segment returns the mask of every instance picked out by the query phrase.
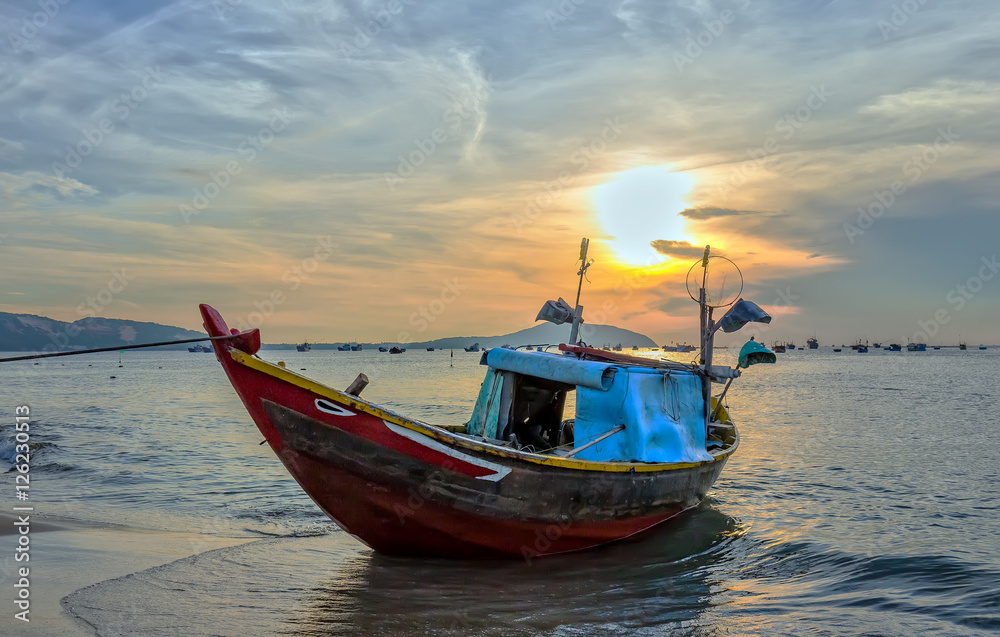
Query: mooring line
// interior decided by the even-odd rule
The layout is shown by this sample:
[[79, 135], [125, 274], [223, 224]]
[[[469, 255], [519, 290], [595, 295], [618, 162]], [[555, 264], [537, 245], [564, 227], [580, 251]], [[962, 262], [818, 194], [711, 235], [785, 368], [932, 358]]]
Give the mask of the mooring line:
[[199, 342], [221, 340], [236, 338], [239, 334], [233, 335], [224, 335], [213, 337], [167, 341], [160, 342], [83, 350], [79, 350], [4, 358], [0, 358], [0, 363], [24, 360], [94, 353], [117, 351], [128, 349], [132, 349]]

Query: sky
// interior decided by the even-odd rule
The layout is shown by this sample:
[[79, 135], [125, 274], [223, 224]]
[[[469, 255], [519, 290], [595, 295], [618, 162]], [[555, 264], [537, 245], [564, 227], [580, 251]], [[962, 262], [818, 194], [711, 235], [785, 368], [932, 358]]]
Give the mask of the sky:
[[448, 336], [502, 334], [528, 327], [546, 299], [575, 299], [580, 239], [589, 236], [592, 265], [581, 296], [586, 320], [637, 330], [662, 343], [697, 340], [697, 308], [685, 289], [686, 273], [705, 247], [740, 266], [744, 297], [763, 305], [775, 319], [755, 333], [765, 341], [818, 337], [823, 345], [865, 340], [1000, 344], [1000, 213], [1000, 7], [993, 1], [860, 0], [560, 1], [437, 3], [415, 0], [344, 2], [5, 0], [0, 10], [0, 310], [67, 320], [103, 315], [200, 329], [199, 302], [216, 306], [234, 327], [260, 326], [265, 342], [419, 341]]

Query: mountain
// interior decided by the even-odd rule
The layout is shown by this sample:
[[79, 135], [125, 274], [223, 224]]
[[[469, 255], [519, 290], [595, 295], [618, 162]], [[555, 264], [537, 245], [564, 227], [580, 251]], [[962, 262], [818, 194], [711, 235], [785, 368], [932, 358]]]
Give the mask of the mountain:
[[[569, 341], [570, 324], [559, 325], [546, 322], [510, 334], [495, 336], [450, 337], [431, 341], [403, 344], [414, 349], [430, 347], [446, 349], [457, 349], [466, 347], [478, 342], [481, 347], [498, 347], [506, 344], [517, 345], [559, 344]], [[597, 347], [620, 344], [624, 347], [657, 347], [656, 343], [647, 336], [628, 330], [612, 326], [583, 324], [582, 337], [587, 344]]]
[[[48, 352], [121, 346], [125, 345], [196, 338], [207, 335], [203, 333], [161, 324], [126, 320], [89, 317], [69, 323], [35, 315], [6, 313], [0, 312], [0, 351], [44, 351]], [[187, 345], [164, 346], [158, 349], [185, 349]]]
[[[91, 317], [69, 323], [35, 315], [0, 313], [0, 351], [60, 351], [110, 347], [204, 337], [204, 333], [161, 324], [126, 320]], [[506, 335], [488, 336], [451, 337], [422, 342], [402, 343], [398, 345], [416, 350], [431, 347], [442, 349], [461, 349], [478, 342], [481, 348], [497, 347], [505, 344], [518, 345], [558, 344], [569, 340], [570, 325], [556, 325], [546, 322]], [[586, 343], [595, 346], [622, 344], [623, 347], [656, 347], [655, 342], [641, 334], [613, 326], [585, 324], [582, 329], [582, 337]], [[294, 349], [294, 344], [268, 344], [264, 349]], [[157, 347], [157, 349], [185, 350], [186, 344]], [[313, 344], [314, 349], [334, 349], [336, 344]], [[365, 349], [373, 349], [376, 344], [365, 344]], [[380, 343], [387, 346], [395, 343]]]

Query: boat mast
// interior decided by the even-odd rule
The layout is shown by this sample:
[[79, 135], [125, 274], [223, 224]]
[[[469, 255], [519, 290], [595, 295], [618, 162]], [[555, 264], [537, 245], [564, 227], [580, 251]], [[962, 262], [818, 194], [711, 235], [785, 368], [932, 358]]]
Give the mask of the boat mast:
[[573, 320], [571, 329], [570, 344], [577, 344], [580, 323], [582, 322], [582, 314], [583, 308], [580, 304], [580, 300], [582, 289], [582, 284], [587, 270], [594, 261], [587, 262], [587, 257], [589, 242], [589, 238], [583, 238], [581, 244], [581, 254], [580, 252], [581, 267], [578, 273], [579, 280]]
[[707, 305], [706, 291], [707, 275], [707, 267], [710, 250], [710, 246], [706, 246], [702, 261], [703, 273], [702, 283], [699, 294], [701, 333], [701, 353], [700, 362], [703, 366], [704, 371], [703, 380], [703, 398], [705, 405], [705, 420], [707, 429], [711, 418], [711, 379], [709, 373], [712, 362], [713, 329], [712, 308]]

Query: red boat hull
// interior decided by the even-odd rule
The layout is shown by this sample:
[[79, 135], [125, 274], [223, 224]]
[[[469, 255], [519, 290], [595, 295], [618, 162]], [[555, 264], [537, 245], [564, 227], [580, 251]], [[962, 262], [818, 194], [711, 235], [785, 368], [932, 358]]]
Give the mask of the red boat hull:
[[[255, 333], [247, 333], [231, 341], [220, 341], [215, 353], [260, 431], [293, 477], [322, 510], [343, 529], [378, 552], [395, 555], [473, 558], [533, 557], [586, 549], [639, 534], [700, 503], [719, 474], [737, 442], [710, 462], [678, 464], [601, 463], [522, 452], [453, 433], [391, 413], [356, 397], [324, 386], [253, 356], [260, 341]], [[211, 307], [201, 306], [207, 331], [214, 336], [229, 333], [221, 317]]]

